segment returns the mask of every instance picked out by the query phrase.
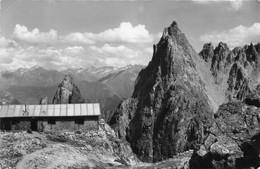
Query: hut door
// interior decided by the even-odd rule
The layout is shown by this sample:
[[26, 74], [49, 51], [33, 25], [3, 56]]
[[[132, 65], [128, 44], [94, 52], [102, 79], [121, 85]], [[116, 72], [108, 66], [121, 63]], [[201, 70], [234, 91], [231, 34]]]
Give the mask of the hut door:
[[6, 120], [2, 120], [3, 124], [3, 130], [10, 131], [11, 130], [11, 126], [12, 126], [11, 120], [7, 119]]
[[31, 130], [33, 131], [37, 131], [38, 127], [37, 126], [37, 122], [39, 122], [35, 119], [32, 119], [31, 122]]

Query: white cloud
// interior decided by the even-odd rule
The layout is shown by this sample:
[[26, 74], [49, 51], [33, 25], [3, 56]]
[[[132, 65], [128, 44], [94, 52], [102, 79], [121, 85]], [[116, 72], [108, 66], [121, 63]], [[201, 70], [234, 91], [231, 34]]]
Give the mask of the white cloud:
[[149, 32], [145, 27], [144, 25], [140, 25], [134, 26], [129, 22], [122, 22], [118, 28], [109, 29], [104, 31], [97, 34], [96, 34], [89, 32], [82, 33], [76, 32], [78, 33], [72, 33], [68, 35], [60, 37], [64, 40], [70, 42], [77, 42], [89, 44], [94, 44], [99, 42], [108, 43], [151, 43], [153, 40], [152, 36]]
[[4, 64], [9, 64], [13, 62], [13, 61], [12, 57], [9, 57], [8, 55], [8, 51], [5, 49], [0, 49], [0, 63], [6, 65]]
[[257, 43], [257, 39], [259, 42], [260, 36], [260, 23], [254, 23], [254, 24], [248, 27], [241, 25], [226, 31], [216, 32], [208, 33], [201, 36], [200, 39], [203, 42], [210, 42], [217, 43], [221, 41], [226, 43], [231, 47], [242, 46], [251, 42]]
[[58, 70], [72, 68], [87, 67], [92, 65], [105, 66], [124, 66], [130, 64], [147, 64], [152, 55], [152, 43], [158, 40], [161, 33], [156, 34], [152, 34], [144, 27], [146, 26], [140, 24], [135, 26], [128, 22], [122, 22], [118, 27], [106, 30], [99, 33], [86, 32], [84, 33], [77, 32], [66, 35], [59, 35], [57, 31], [53, 29], [46, 32], [44, 32], [36, 28], [29, 30], [26, 26], [17, 24], [14, 29], [13, 34], [10, 39], [0, 36], [0, 70], [6, 69], [11, 70], [23, 67], [41, 66], [48, 69], [56, 69]]
[[114, 65], [119, 66], [126, 65], [126, 62], [120, 59], [116, 58], [106, 58], [105, 60], [105, 64], [110, 65]]
[[149, 31], [146, 30], [144, 25], [138, 25], [134, 27], [133, 27], [131, 23], [127, 22], [122, 22], [119, 27], [119, 28], [110, 29], [98, 34], [98, 39], [107, 41], [108, 42], [115, 42], [119, 41], [119, 42], [138, 43], [148, 43], [152, 42], [152, 39], [150, 33], [149, 35]]
[[243, 4], [243, 0], [190, 0], [197, 3], [205, 4], [212, 3], [219, 3], [228, 2], [230, 4], [230, 8], [228, 9], [234, 10], [238, 10], [242, 8]]
[[123, 60], [123, 59], [127, 58], [132, 59], [137, 57], [141, 55], [141, 52], [138, 50], [133, 50], [123, 45], [116, 46], [112, 46], [108, 44], [106, 44], [101, 47], [94, 46], [90, 46], [90, 49], [97, 53], [97, 55], [101, 55], [103, 57], [117, 57]]
[[141, 47], [137, 48], [124, 45], [117, 45], [105, 44], [101, 46], [98, 45], [94, 46], [79, 46], [55, 47], [55, 45], [52, 47], [44, 47], [34, 46], [32, 43], [30, 46], [26, 45], [18, 45], [20, 44], [9, 46], [11, 45], [5, 46], [10, 40], [1, 37], [1, 44], [4, 44], [4, 46], [0, 47], [0, 70], [14, 70], [18, 68], [24, 67], [41, 66], [48, 69], [54, 69], [61, 70], [71, 68], [82, 68], [87, 67], [92, 65], [105, 66], [124, 66], [128, 64], [146, 64], [150, 60], [151, 54], [151, 50], [145, 47]]
[[61, 37], [62, 40], [64, 40], [64, 42], [68, 42], [81, 43], [89, 44], [89, 45], [97, 43], [95, 41], [95, 35], [91, 33], [85, 33], [75, 32], [77, 33], [72, 33], [68, 35], [62, 36]]
[[18, 45], [15, 41], [7, 39], [4, 37], [0, 35], [0, 48], [7, 48], [11, 47], [18, 46]]
[[4, 47], [8, 45], [8, 42], [5, 37], [0, 36], [0, 47]]
[[54, 40], [57, 40], [58, 36], [58, 35], [57, 31], [52, 29], [48, 32], [40, 32], [38, 28], [35, 28], [31, 31], [30, 32], [26, 26], [17, 24], [14, 29], [14, 30], [13, 34], [15, 38], [29, 42], [33, 43], [36, 42], [50, 42]]
[[234, 1], [230, 1], [232, 8], [232, 9], [239, 10], [241, 7], [242, 9], [243, 3], [243, 1], [241, 0], [232, 0]]
[[86, 32], [83, 33], [79, 32], [74, 32], [67, 35], [58, 35], [58, 32], [56, 30], [52, 29], [47, 32], [41, 32], [37, 27], [30, 31], [26, 26], [17, 24], [14, 29], [13, 34], [14, 38], [24, 41], [32, 43], [44, 43], [42, 42], [49, 43], [55, 42], [72, 43], [76, 44], [80, 43], [84, 44], [93, 45], [99, 43], [122, 43], [143, 44], [152, 43], [154, 39], [157, 35], [150, 34], [148, 30], [146, 30], [145, 25], [140, 25], [134, 26], [129, 22], [121, 22], [119, 27], [106, 30], [102, 32], [98, 33]]
[[72, 46], [74, 47], [69, 47], [65, 48], [65, 52], [70, 55], [78, 55], [84, 53], [85, 49], [81, 46]]

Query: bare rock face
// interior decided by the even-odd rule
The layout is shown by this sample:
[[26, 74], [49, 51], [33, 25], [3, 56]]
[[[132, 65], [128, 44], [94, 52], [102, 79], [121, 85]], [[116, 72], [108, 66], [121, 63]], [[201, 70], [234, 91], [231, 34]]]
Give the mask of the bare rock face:
[[217, 84], [222, 82], [223, 80], [223, 74], [227, 65], [226, 66], [226, 61], [228, 57], [230, 51], [227, 45], [227, 44], [220, 42], [216, 48], [215, 48], [214, 52], [214, 56], [212, 58], [211, 68], [212, 74], [215, 78], [215, 80]]
[[229, 100], [234, 100], [234, 99], [238, 100], [242, 100], [249, 92], [250, 94], [250, 90], [249, 86], [248, 81], [244, 74], [243, 69], [238, 63], [234, 63], [230, 70], [229, 75], [229, 77], [227, 81], [228, 85], [227, 91], [226, 93], [229, 98]]
[[73, 79], [70, 75], [66, 75], [64, 78], [64, 79], [59, 85], [55, 95], [52, 102], [54, 104], [59, 104], [76, 103], [83, 103], [84, 101], [81, 96], [80, 92], [77, 86], [73, 83]]
[[128, 99], [120, 104], [115, 114], [110, 123], [117, 132], [120, 138], [125, 139], [130, 143], [133, 150], [142, 161], [152, 162], [159, 161], [170, 158], [177, 154], [198, 146], [205, 138], [208, 134], [207, 131], [211, 126], [213, 118], [213, 112], [209, 104], [208, 98], [205, 93], [205, 85], [196, 69], [196, 65], [194, 58], [198, 59], [198, 56], [187, 40], [185, 36], [179, 29], [176, 22], [173, 22], [170, 27], [164, 29], [163, 35], [159, 43], [154, 46], [154, 52], [153, 57], [147, 67], [140, 72], [137, 78], [134, 91], [132, 98]]

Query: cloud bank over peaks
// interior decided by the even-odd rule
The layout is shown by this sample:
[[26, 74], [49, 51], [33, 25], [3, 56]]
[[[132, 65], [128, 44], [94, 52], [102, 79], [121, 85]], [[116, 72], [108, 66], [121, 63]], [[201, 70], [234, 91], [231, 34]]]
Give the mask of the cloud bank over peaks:
[[82, 32], [75, 32], [65, 35], [59, 35], [57, 30], [52, 29], [47, 32], [42, 32], [37, 28], [32, 29], [30, 32], [26, 26], [17, 24], [14, 29], [13, 34], [14, 38], [31, 43], [55, 42], [57, 41], [65, 43], [80, 43], [84, 44], [91, 45], [99, 43], [128, 43], [139, 44], [152, 43], [155, 38], [157, 38], [157, 35], [151, 34], [146, 30], [145, 25], [140, 25], [134, 26], [129, 22], [123, 22], [116, 28], [111, 28], [99, 33], [86, 32], [80, 33]]
[[152, 44], [159, 40], [161, 33], [152, 34], [141, 24], [134, 26], [129, 22], [121, 22], [118, 27], [105, 30], [99, 33], [85, 32], [76, 32], [64, 35], [60, 35], [58, 31], [54, 29], [44, 32], [37, 28], [30, 29], [23, 25], [16, 24], [10, 39], [0, 36], [0, 70], [8, 69], [9, 70], [24, 67], [40, 66], [49, 69], [54, 69], [61, 70], [73, 68], [82, 68], [94, 65], [97, 66], [124, 66], [130, 64], [139, 64], [146, 65], [152, 56]]
[[230, 47], [234, 48], [235, 47], [244, 45], [252, 42], [254, 43], [258, 43], [260, 38], [260, 23], [255, 23], [252, 25], [247, 27], [242, 25], [240, 25], [231, 29], [222, 31], [216, 31], [208, 33], [205, 34], [200, 37], [200, 40], [205, 43], [210, 42], [212, 42], [216, 44], [221, 41], [227, 43]]
[[144, 25], [140, 25], [134, 26], [129, 22], [122, 22], [118, 28], [109, 29], [104, 31], [97, 34], [89, 32], [81, 33], [78, 32], [69, 34], [70, 35], [62, 36], [62, 37], [65, 41], [70, 42], [76, 42], [90, 44], [95, 44], [99, 42], [108, 43], [151, 43], [153, 40], [153, 35], [151, 35]]

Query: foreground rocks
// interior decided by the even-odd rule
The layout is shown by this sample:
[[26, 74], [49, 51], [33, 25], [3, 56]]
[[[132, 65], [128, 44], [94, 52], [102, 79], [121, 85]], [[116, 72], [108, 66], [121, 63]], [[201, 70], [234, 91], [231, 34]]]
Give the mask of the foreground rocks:
[[31, 135], [25, 132], [15, 133], [0, 133], [0, 168], [16, 168], [20, 169], [47, 168], [80, 168], [123, 168], [136, 165], [141, 163], [133, 153], [128, 143], [115, 137], [115, 134], [111, 128], [106, 124], [104, 128], [97, 131], [82, 132], [78, 131], [77, 132], [55, 133], [41, 133], [33, 132]]
[[50, 144], [46, 141], [46, 138], [39, 134], [27, 134], [26, 132], [16, 133], [5, 133], [1, 132], [0, 135], [0, 168], [15, 168], [17, 163], [26, 155], [45, 148]]
[[[248, 101], [243, 102], [231, 102], [221, 105], [219, 109], [215, 115], [215, 127], [210, 130], [211, 134], [206, 138], [204, 142], [197, 151], [196, 150], [191, 159], [191, 168], [197, 169], [210, 168], [227, 168], [239, 169], [254, 168], [258, 168], [260, 163], [259, 155], [260, 149], [260, 130], [259, 126], [260, 120], [260, 110], [259, 105], [253, 105]], [[260, 95], [256, 91], [245, 98], [249, 99], [252, 94], [254, 97], [250, 99], [258, 98]]]

